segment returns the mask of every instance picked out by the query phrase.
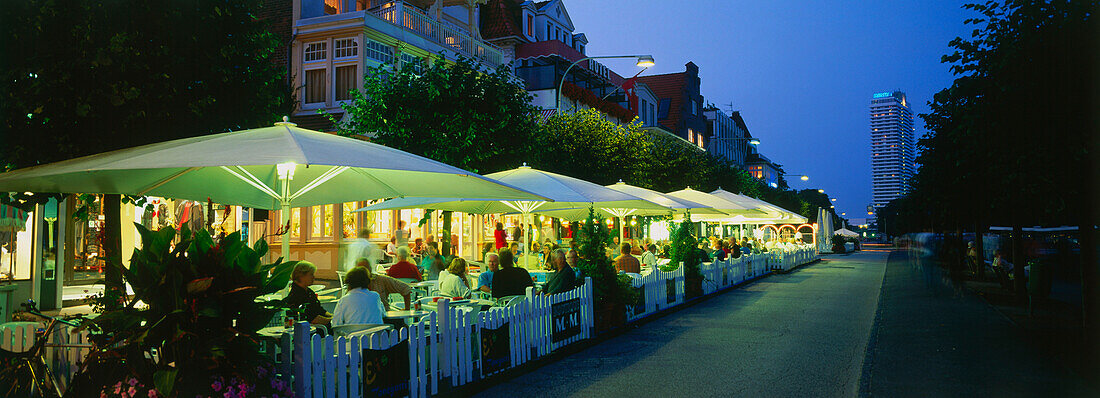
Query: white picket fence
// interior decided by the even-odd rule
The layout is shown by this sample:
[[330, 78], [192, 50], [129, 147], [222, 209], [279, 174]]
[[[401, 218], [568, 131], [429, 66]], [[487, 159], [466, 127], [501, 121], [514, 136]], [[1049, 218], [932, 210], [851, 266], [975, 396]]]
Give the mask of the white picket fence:
[[[373, 395], [386, 396], [396, 393], [411, 397], [425, 397], [439, 394], [446, 384], [454, 388], [500, 373], [547, 355], [567, 345], [592, 338], [596, 330], [592, 280], [586, 277], [582, 285], [566, 293], [545, 296], [528, 289], [526, 296], [506, 307], [494, 307], [487, 310], [440, 299], [434, 312], [406, 327], [359, 336], [344, 337], [314, 335], [308, 323], [297, 323], [292, 332], [275, 339], [264, 339], [263, 350], [275, 361], [278, 377], [292, 384], [299, 398], [354, 398]], [[780, 269], [786, 270], [817, 260], [820, 255], [812, 250], [752, 254], [701, 265], [704, 296], [732, 288]], [[643, 297], [640, 305], [626, 308], [628, 322], [636, 321], [686, 302], [683, 266], [671, 271], [655, 270], [647, 275], [635, 275], [633, 285]], [[407, 344], [408, 352], [408, 380], [404, 380], [404, 369], [400, 373], [400, 381], [389, 386], [387, 390], [367, 390], [377, 378], [385, 376], [392, 382], [392, 368], [382, 367], [377, 360], [364, 359], [365, 354], [397, 347], [399, 355]], [[87, 348], [49, 348], [46, 356], [62, 387], [66, 386], [87, 353]], [[33, 344], [34, 330], [41, 324], [22, 324], [0, 330], [0, 347], [14, 351], [24, 351]], [[49, 339], [52, 344], [86, 345], [87, 333], [70, 334], [67, 327], [58, 327]], [[507, 336], [507, 344], [503, 345], [502, 336]], [[506, 346], [507, 356], [499, 350]]]

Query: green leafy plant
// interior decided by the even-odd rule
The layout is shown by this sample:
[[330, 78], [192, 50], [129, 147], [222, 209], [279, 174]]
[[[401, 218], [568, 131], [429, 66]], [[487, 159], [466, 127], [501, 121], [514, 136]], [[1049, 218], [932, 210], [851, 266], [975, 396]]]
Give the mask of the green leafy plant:
[[607, 246], [611, 241], [611, 236], [603, 217], [590, 208], [589, 215], [581, 226], [579, 240], [580, 244], [578, 268], [582, 272], [583, 276], [592, 278], [594, 302], [616, 306], [627, 305], [632, 305], [638, 301], [637, 292], [633, 289], [631, 277], [624, 275], [619, 275], [616, 271], [607, 255]]
[[180, 233], [182, 240], [172, 245], [178, 234], [171, 227], [152, 232], [139, 224], [135, 224], [142, 238], [142, 249], [135, 249], [128, 269], [120, 270], [135, 292], [120, 308], [107, 310], [85, 323], [93, 323], [104, 332], [102, 346], [111, 348], [93, 354], [81, 372], [85, 377], [73, 382], [83, 390], [98, 391], [119, 381], [117, 374], [98, 367], [123, 365], [129, 375], [154, 387], [162, 396], [182, 396], [209, 395], [212, 378], [234, 378], [266, 388], [270, 382], [260, 375], [270, 368], [270, 360], [261, 355], [256, 332], [267, 325], [281, 305], [281, 300], [256, 300], [261, 296], [276, 292], [286, 286], [296, 262], [282, 262], [281, 258], [270, 264], [260, 262], [268, 250], [265, 241], [259, 240], [253, 249], [244, 244], [238, 231], [215, 243], [206, 230], [192, 233], [185, 228]]
[[682, 263], [684, 267], [685, 288], [689, 298], [701, 295], [701, 285], [703, 278], [700, 268], [701, 262], [706, 261], [705, 254], [698, 249], [699, 240], [692, 233], [694, 226], [690, 218], [690, 213], [687, 213], [679, 224], [674, 223], [670, 224], [670, 262], [661, 269], [664, 271], [673, 271]]

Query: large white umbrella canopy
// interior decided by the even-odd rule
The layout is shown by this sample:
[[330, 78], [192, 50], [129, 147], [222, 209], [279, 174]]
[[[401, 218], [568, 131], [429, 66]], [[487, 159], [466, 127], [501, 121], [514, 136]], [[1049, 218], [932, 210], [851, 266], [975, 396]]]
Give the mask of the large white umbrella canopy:
[[719, 189], [711, 192], [711, 194], [724, 199], [751, 207], [764, 213], [760, 216], [746, 215], [744, 220], [738, 220], [739, 222], [764, 224], [769, 223], [798, 224], [802, 224], [808, 222], [806, 218], [796, 213], [787, 210], [762, 200]]
[[520, 212], [524, 216], [525, 222], [529, 222], [530, 214], [557, 209], [572, 209], [594, 207], [626, 211], [630, 209], [642, 209], [668, 212], [668, 207], [622, 192], [579, 179], [536, 169], [525, 165], [519, 168], [485, 175], [488, 177], [542, 196], [549, 200], [510, 200], [486, 199], [484, 195], [457, 196], [449, 199], [439, 198], [414, 198], [410, 197], [393, 199], [357, 210], [364, 211], [405, 209], [414, 208], [456, 211], [475, 214], [490, 214]]
[[860, 237], [859, 233], [844, 228], [841, 229], [836, 231], [835, 234], [837, 235], [841, 235], [847, 237]]
[[[285, 121], [270, 127], [181, 139], [103, 153], [0, 174], [0, 191], [67, 192], [143, 195], [199, 200], [264, 209], [282, 209], [285, 215], [290, 208], [401, 196], [440, 197], [472, 196], [509, 200], [546, 200], [540, 196], [455, 167], [395, 149], [355, 139], [303, 129]], [[283, 235], [282, 255], [287, 256], [288, 239]]]

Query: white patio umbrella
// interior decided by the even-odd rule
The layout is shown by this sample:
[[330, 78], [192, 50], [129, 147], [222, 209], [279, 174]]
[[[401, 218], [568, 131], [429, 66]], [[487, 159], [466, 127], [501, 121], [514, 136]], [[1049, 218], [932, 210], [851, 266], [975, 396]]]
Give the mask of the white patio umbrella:
[[[159, 196], [202, 201], [208, 199], [218, 203], [281, 211], [287, 215], [291, 207], [298, 207], [404, 196], [431, 197], [473, 196], [509, 200], [547, 200], [542, 197], [455, 167], [395, 149], [355, 139], [298, 128], [284, 118], [283, 122], [270, 127], [181, 139], [103, 153], [0, 174], [0, 191], [70, 192]], [[281, 247], [283, 257], [288, 256], [289, 238], [284, 233]]]
[[[575, 178], [531, 168], [525, 165], [519, 168], [485, 175], [488, 177], [542, 196], [549, 200], [508, 200], [488, 199], [481, 195], [472, 195], [468, 197], [438, 198], [410, 197], [393, 199], [357, 210], [362, 211], [389, 210], [417, 208], [456, 211], [474, 214], [492, 214], [517, 212], [523, 215], [525, 223], [530, 223], [531, 214], [556, 209], [574, 209], [594, 206], [606, 209], [638, 209], [668, 211], [666, 207], [629, 194]], [[530, 256], [525, 256], [525, 268], [529, 263]]]
[[841, 229], [836, 231], [835, 234], [847, 237], [860, 237], [859, 233], [844, 228]]
[[[630, 215], [644, 216], [651, 215], [683, 214], [689, 212], [696, 214], [723, 215], [727, 216], [729, 214], [702, 204], [679, 198], [648, 189], [626, 184], [620, 180], [618, 183], [605, 186], [611, 189], [632, 195], [663, 206], [663, 209], [611, 208], [602, 207], [597, 210], [606, 215], [621, 218]], [[575, 209], [567, 209], [544, 211], [540, 211], [536, 213], [572, 220], [578, 220], [587, 217], [589, 208], [577, 208]], [[620, 243], [624, 238], [623, 228], [619, 228]]]

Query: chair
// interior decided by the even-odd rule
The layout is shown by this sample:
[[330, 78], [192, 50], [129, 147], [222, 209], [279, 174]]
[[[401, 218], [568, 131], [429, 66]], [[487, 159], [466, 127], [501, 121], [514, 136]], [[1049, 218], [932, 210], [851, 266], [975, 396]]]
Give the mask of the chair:
[[332, 328], [334, 336], [345, 336], [350, 337], [353, 335], [363, 335], [373, 333], [378, 331], [392, 329], [392, 325], [380, 324], [348, 324], [346, 325], [335, 326]]
[[509, 307], [517, 305], [523, 302], [526, 296], [522, 295], [515, 295], [503, 297], [497, 300], [497, 305], [501, 307]]

